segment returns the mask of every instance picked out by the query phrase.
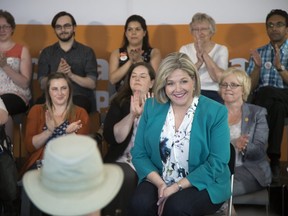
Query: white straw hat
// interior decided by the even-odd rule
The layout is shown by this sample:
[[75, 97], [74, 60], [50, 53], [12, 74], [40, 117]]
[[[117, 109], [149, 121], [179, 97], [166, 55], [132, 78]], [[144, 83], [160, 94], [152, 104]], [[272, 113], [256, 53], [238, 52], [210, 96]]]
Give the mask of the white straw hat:
[[29, 197], [36, 206], [44, 212], [54, 215], [79, 215], [88, 214], [99, 210], [108, 204], [118, 192], [123, 182], [123, 172], [119, 166], [110, 164], [103, 164], [96, 142], [91, 137], [80, 135], [67, 135], [52, 140], [48, 143], [44, 153], [44, 160], [42, 168], [39, 170], [28, 171], [23, 178], [23, 183], [25, 190]]

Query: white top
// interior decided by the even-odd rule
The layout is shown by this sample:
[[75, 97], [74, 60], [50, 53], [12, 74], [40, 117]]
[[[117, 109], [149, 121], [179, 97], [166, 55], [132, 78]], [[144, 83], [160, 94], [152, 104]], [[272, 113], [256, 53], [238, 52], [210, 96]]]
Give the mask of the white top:
[[116, 160], [117, 162], [126, 163], [134, 170], [136, 170], [132, 162], [132, 159], [131, 150], [134, 145], [135, 138], [137, 130], [138, 125], [140, 121], [141, 116], [139, 117], [134, 119], [133, 130], [133, 132], [130, 141], [123, 154]]
[[8, 112], [4, 103], [2, 99], [0, 97], [0, 109], [5, 110], [8, 114]]
[[[228, 51], [227, 47], [223, 45], [216, 44], [213, 48], [208, 54], [218, 66], [222, 69], [226, 70], [228, 67]], [[219, 87], [218, 83], [213, 81], [210, 76], [207, 70], [205, 63], [203, 63], [199, 69], [198, 71], [199, 73], [201, 85], [201, 89], [203, 90], [207, 90], [218, 91]], [[195, 43], [190, 43], [181, 47], [179, 51], [188, 55], [194, 64], [196, 64], [197, 60], [196, 51], [194, 44]]]
[[[22, 98], [26, 105], [28, 104], [30, 99], [31, 99], [31, 94], [30, 89], [29, 87], [25, 89], [19, 86], [13, 82], [11, 78], [7, 75], [5, 71], [0, 67], [0, 95], [5, 94], [9, 94], [9, 93], [17, 95]], [[7, 57], [7, 63], [12, 69], [18, 73], [20, 73], [20, 69], [21, 59], [14, 57]]]
[[167, 114], [166, 119], [161, 132], [160, 139], [160, 154], [163, 166], [162, 173], [162, 177], [165, 182], [168, 186], [174, 184], [172, 183], [177, 182], [186, 177], [189, 173], [189, 167], [188, 163], [189, 159], [190, 141], [190, 134], [192, 129], [194, 114], [197, 108], [199, 97], [194, 97], [192, 102], [186, 113], [184, 118], [177, 131], [175, 131], [175, 117], [171, 103], [169, 110]]
[[229, 125], [230, 131], [230, 136], [231, 142], [235, 149], [235, 166], [237, 167], [242, 165], [243, 163], [243, 157], [241, 153], [236, 147], [236, 143], [237, 139], [241, 136], [241, 121], [242, 123], [241, 119], [238, 123], [231, 125]]

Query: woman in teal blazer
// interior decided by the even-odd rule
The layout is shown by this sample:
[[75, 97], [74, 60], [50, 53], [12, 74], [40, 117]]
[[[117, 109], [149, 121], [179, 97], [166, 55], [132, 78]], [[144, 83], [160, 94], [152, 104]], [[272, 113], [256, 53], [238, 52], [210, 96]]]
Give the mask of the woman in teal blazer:
[[200, 215], [211, 214], [217, 211], [220, 207], [230, 196], [230, 175], [228, 164], [230, 157], [230, 139], [227, 114], [227, 109], [219, 103], [200, 95], [200, 82], [197, 70], [187, 55], [182, 53], [172, 53], [163, 60], [158, 71], [154, 89], [155, 99], [147, 99], [138, 128], [132, 154], [132, 161], [136, 169], [139, 179], [139, 184], [134, 195], [129, 212], [130, 216], [146, 215]]

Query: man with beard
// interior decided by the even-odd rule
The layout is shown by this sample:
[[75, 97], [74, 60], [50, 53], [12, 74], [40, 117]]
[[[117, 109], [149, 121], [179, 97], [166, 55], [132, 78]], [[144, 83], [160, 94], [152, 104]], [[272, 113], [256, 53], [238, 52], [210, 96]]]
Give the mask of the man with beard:
[[[38, 78], [42, 90], [45, 89], [48, 74], [55, 72], [65, 73], [71, 80], [73, 85], [73, 103], [86, 109], [88, 113], [96, 111], [96, 100], [94, 95], [94, 91], [96, 87], [97, 71], [97, 64], [96, 57], [92, 49], [76, 41], [75, 38], [76, 22], [73, 16], [69, 13], [62, 11], [55, 15], [51, 23], [55, 33], [58, 38], [58, 42], [46, 48], [41, 52], [38, 63]], [[35, 103], [43, 103], [45, 96], [42, 100], [41, 98]]]
[[267, 118], [269, 127], [269, 134], [267, 154], [270, 159], [270, 166], [272, 171], [273, 177], [272, 181], [276, 182], [279, 180], [280, 166], [279, 161], [281, 154], [281, 144], [285, 119], [288, 115], [288, 42], [287, 38], [288, 26], [288, 16], [287, 12], [279, 9], [274, 9], [266, 16], [266, 29], [270, 42], [266, 45], [255, 50], [251, 51], [251, 56], [247, 72], [250, 75], [252, 83], [252, 90], [254, 90], [252, 101], [255, 104], [266, 108], [268, 112]]

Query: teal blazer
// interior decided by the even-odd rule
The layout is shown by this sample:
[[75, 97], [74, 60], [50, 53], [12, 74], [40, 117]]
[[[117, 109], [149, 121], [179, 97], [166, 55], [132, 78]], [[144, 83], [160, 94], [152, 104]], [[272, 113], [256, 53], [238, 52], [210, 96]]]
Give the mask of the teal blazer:
[[[198, 104], [195, 113], [190, 137], [189, 156], [189, 173], [186, 177], [192, 185], [200, 190], [207, 190], [213, 203], [220, 203], [228, 200], [231, 193], [230, 186], [230, 173], [228, 165], [230, 157], [230, 136], [228, 122], [228, 113], [225, 106], [204, 96], [200, 96]], [[158, 103], [154, 98], [146, 99], [145, 107], [139, 123], [132, 153], [132, 161], [136, 169], [140, 182], [144, 180], [148, 174], [154, 171], [158, 172], [161, 177], [162, 171], [162, 162], [160, 156], [160, 135], [170, 106], [170, 102], [163, 104]]]

